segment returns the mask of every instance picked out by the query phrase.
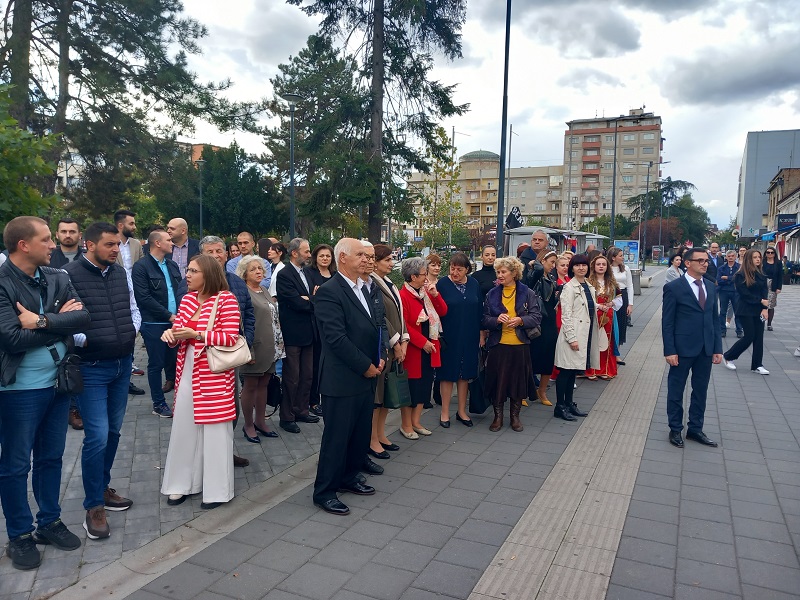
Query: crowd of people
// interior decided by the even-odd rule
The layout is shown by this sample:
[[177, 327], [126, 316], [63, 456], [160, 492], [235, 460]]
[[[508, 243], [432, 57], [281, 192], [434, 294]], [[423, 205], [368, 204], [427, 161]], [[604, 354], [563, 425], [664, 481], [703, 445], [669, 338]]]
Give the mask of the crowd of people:
[[[522, 432], [521, 410], [535, 401], [553, 408], [555, 416], [570, 422], [587, 415], [572, 399], [577, 377], [603, 381], [616, 377], [633, 305], [631, 275], [618, 248], [556, 254], [545, 231], [537, 231], [515, 256], [499, 258], [493, 246], [483, 247], [479, 271], [462, 252], [451, 255], [443, 278], [440, 256], [410, 257], [397, 266], [391, 247], [349, 238], [312, 248], [306, 239], [257, 239], [242, 231], [231, 244], [216, 235], [191, 240], [185, 220], [176, 218], [150, 232], [144, 245], [136, 239], [135, 213], [121, 209], [112, 223], [96, 222], [82, 232], [75, 220], [63, 218], [56, 227], [57, 248], [47, 223], [37, 217], [17, 217], [2, 232], [9, 258], [0, 268], [0, 492], [14, 567], [37, 568], [42, 558], [35, 544], [50, 544], [62, 550], [76, 550], [82, 541], [60, 521], [59, 490], [67, 423], [80, 419], [85, 435], [82, 456], [86, 537], [99, 540], [111, 534], [106, 511], [125, 511], [134, 503], [111, 487], [111, 474], [129, 396], [135, 339], [140, 333], [148, 356], [147, 377], [155, 416], [173, 419], [161, 490], [168, 505], [178, 505], [194, 494], [202, 494], [202, 509], [211, 510], [234, 498], [234, 468], [250, 464], [233, 453], [239, 417], [242, 439], [258, 445], [281, 434], [270, 426], [271, 405], [279, 412], [278, 427], [285, 434], [299, 435], [302, 426], [325, 420], [313, 501], [332, 514], [349, 514], [338, 493], [375, 494], [362, 473], [379, 475], [384, 469], [372, 459], [385, 460], [401, 448], [386, 436], [388, 410], [400, 408], [400, 434], [409, 441], [434, 434], [421, 421], [422, 411], [437, 402], [440, 428], [474, 425], [467, 408], [470, 385], [479, 380], [493, 410], [492, 433], [502, 430], [508, 401], [510, 429]], [[735, 304], [743, 338], [724, 356], [727, 368], [752, 342], [754, 369], [765, 372], [760, 362], [759, 315], [771, 324], [781, 280], [768, 253], [763, 267], [759, 251], [747, 250], [740, 269], [719, 263], [719, 297]], [[79, 357], [79, 385], [62, 380], [64, 356]], [[36, 526], [26, 498], [32, 452]], [[547, 395], [555, 379], [555, 406]], [[724, 323], [725, 308], [713, 318]]]

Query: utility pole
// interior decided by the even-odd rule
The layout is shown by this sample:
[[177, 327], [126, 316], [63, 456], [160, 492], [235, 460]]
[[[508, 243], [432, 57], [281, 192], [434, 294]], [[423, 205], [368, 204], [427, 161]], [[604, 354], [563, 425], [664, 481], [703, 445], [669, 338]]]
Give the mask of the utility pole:
[[642, 247], [639, 249], [642, 254], [642, 272], [645, 272], [646, 260], [646, 245], [647, 223], [647, 212], [649, 193], [650, 170], [653, 165], [653, 161], [649, 161], [647, 169], [646, 184], [646, 191], [644, 199], [644, 228], [642, 232], [642, 225], [640, 225], [640, 232], [642, 235]]
[[498, 256], [503, 256], [504, 244], [503, 236], [504, 214], [504, 196], [505, 190], [504, 179], [504, 175], [506, 164], [506, 127], [508, 119], [508, 87], [510, 44], [511, 22], [511, 10], [512, 0], [507, 0], [506, 15], [504, 76], [501, 128], [501, 153], [499, 169], [499, 187], [497, 221], [496, 232], [496, 247]]
[[618, 125], [620, 118], [615, 118], [614, 139], [614, 145], [612, 190], [611, 209], [610, 236], [609, 244], [613, 247], [615, 236], [615, 219], [616, 213], [615, 209], [616, 199], [617, 164]]

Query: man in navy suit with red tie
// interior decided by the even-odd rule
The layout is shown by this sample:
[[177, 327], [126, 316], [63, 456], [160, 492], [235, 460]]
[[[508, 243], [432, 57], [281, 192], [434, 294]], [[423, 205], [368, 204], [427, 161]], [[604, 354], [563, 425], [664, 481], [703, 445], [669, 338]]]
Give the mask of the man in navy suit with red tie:
[[687, 272], [681, 277], [665, 285], [663, 289], [662, 332], [665, 359], [669, 365], [667, 411], [670, 430], [669, 440], [672, 445], [682, 448], [684, 444], [682, 437], [683, 423], [683, 394], [690, 371], [692, 388], [686, 437], [705, 445], [716, 447], [718, 443], [709, 439], [703, 431], [703, 425], [707, 391], [712, 364], [719, 364], [722, 359], [722, 347], [716, 287], [704, 278], [709, 265], [709, 256], [705, 248], [691, 248], [684, 253], [683, 260]]

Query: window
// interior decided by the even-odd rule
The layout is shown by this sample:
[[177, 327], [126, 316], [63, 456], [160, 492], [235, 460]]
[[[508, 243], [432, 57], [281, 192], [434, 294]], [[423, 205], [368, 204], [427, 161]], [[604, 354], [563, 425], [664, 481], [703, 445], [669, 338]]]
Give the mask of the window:
[[540, 177], [535, 180], [536, 185], [546, 185], [549, 183], [548, 182], [547, 178], [542, 178]]
[[622, 178], [623, 182], [628, 183], [630, 183], [634, 181], [634, 176], [623, 176]]
[[624, 148], [623, 151], [623, 155], [634, 155], [635, 153], [635, 148]]
[[599, 154], [599, 149], [594, 148], [596, 149], [589, 149], [585, 150], [584, 155], [585, 156], [598, 156]]
[[613, 183], [613, 176], [604, 176], [603, 181], [605, 183]]
[[593, 202], [589, 203], [585, 203], [583, 207], [586, 210], [594, 210], [597, 208], [597, 204]]
[[471, 215], [480, 215], [480, 207], [478, 206], [473, 206], [475, 207], [471, 207], [470, 212]]
[[526, 185], [527, 184], [527, 180], [523, 179], [522, 181], [522, 185]]
[[636, 167], [634, 163], [626, 162], [624, 163], [623, 164], [623, 168], [628, 169]]
[[580, 141], [578, 137], [576, 136], [572, 136], [569, 138], [569, 142], [572, 143], [577, 143]]
[[518, 185], [518, 181], [513, 179], [512, 178], [510, 185], [512, 186], [516, 186]]
[[600, 136], [598, 135], [592, 135], [588, 136], [584, 136], [584, 142], [594, 143], [595, 142], [600, 142]]
[[570, 158], [576, 158], [578, 155], [578, 151], [572, 150], [574, 151], [570, 151], [569, 154]]
[[614, 135], [605, 135], [605, 141], [608, 142], [613, 142], [614, 140]]
[[578, 178], [576, 177], [571, 177], [569, 181], [570, 184], [577, 184], [578, 182]]
[[522, 191], [520, 195], [521, 195], [521, 198], [525, 198], [526, 196], [526, 191]]
[[635, 141], [636, 139], [636, 134], [623, 134], [623, 141]]
[[643, 147], [642, 150], [642, 154], [653, 154], [654, 152], [654, 148], [652, 147]]
[[536, 204], [534, 208], [535, 211], [544, 211], [546, 208], [546, 204]]
[[511, 198], [513, 199], [517, 197], [517, 192], [511, 192], [510, 195]]
[[569, 169], [572, 173], [572, 171], [577, 171], [579, 170], [579, 166], [576, 164], [571, 164]]
[[599, 169], [599, 163], [584, 163], [584, 168], [587, 169]]
[[487, 207], [486, 205], [486, 212], [489, 213], [493, 212], [493, 207], [492, 205], [488, 205]]
[[602, 169], [613, 169], [613, 163], [609, 162], [605, 162], [607, 163], [603, 163]]
[[605, 210], [610, 210], [611, 208], [611, 203], [603, 203], [602, 205], [602, 209]]
[[644, 140], [654, 140], [655, 138], [655, 134], [653, 133], [644, 133], [643, 132], [642, 137]]
[[551, 210], [554, 211], [558, 211], [560, 206], [559, 205], [558, 203], [552, 203], [551, 206]]
[[613, 150], [615, 149], [604, 149], [604, 155], [609, 156], [614, 156], [615, 151]]
[[492, 189], [492, 182], [487, 182], [487, 189]]
[[548, 192], [545, 190], [535, 191], [535, 197], [539, 198], [544, 197], [546, 197]]

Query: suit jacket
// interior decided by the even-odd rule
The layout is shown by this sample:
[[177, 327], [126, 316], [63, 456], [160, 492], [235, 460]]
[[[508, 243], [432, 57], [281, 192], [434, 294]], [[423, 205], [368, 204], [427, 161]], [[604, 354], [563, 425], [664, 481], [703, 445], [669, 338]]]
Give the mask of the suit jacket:
[[76, 254], [74, 259], [71, 261], [65, 256], [60, 246], [54, 249], [52, 252], [49, 266], [53, 268], [62, 268], [70, 262], [72, 262], [80, 258], [83, 253], [82, 245], [78, 245]]
[[[134, 294], [143, 322], [156, 323], [167, 323], [172, 315], [168, 309], [169, 305], [168, 290], [166, 279], [160, 266], [153, 256], [149, 255], [145, 259], [134, 263], [131, 276], [134, 287]], [[182, 298], [180, 291], [182, 281], [178, 265], [170, 259], [165, 259], [166, 267], [170, 277], [170, 281], [176, 313], [181, 302]]]
[[[276, 289], [279, 306], [279, 319], [281, 328], [286, 346], [308, 346], [313, 344], [314, 336], [314, 306], [310, 300], [313, 289], [308, 278], [309, 286], [307, 290], [299, 274], [293, 265], [289, 264], [278, 272], [276, 279]], [[301, 297], [306, 296], [309, 300]]]
[[[368, 314], [344, 277], [338, 272], [316, 292], [314, 313], [322, 344], [319, 375], [319, 385], [320, 393], [327, 396], [355, 396], [374, 392], [378, 378], [367, 378], [362, 375], [373, 364], [378, 365], [381, 340], [378, 325], [373, 314]], [[285, 268], [279, 276], [293, 269]]]
[[710, 280], [716, 284], [717, 280], [718, 270], [723, 264], [726, 264], [726, 260], [723, 253], [718, 253], [717, 258], [715, 264], [709, 252], [709, 261], [707, 271], [704, 277]]
[[694, 357], [703, 354], [710, 356], [714, 354], [722, 354], [722, 347], [716, 287], [709, 280], [704, 281], [706, 294], [705, 308], [702, 309], [686, 277], [683, 276], [663, 286], [662, 333], [665, 356], [675, 355], [689, 357]]
[[[140, 241], [134, 238], [129, 238], [129, 245], [131, 256], [131, 263], [134, 264], [143, 257], [142, 245]], [[120, 266], [124, 266], [122, 251], [120, 250], [116, 261]], [[124, 236], [120, 236], [121, 239]]]

